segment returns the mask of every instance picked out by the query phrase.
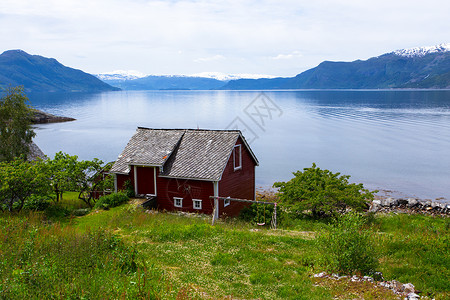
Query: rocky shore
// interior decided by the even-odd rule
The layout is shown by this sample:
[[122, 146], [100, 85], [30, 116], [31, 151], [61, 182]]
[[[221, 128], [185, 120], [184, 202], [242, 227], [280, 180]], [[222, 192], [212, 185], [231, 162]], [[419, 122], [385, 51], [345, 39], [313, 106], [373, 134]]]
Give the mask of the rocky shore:
[[440, 202], [441, 201], [424, 200], [413, 198], [403, 199], [405, 198], [396, 198], [388, 197], [390, 198], [374, 199], [370, 205], [369, 212], [387, 212], [410, 213], [417, 213], [433, 215], [450, 215], [450, 203]]
[[53, 123], [64, 122], [73, 121], [77, 119], [67, 117], [57, 116], [47, 113], [34, 109], [34, 114], [32, 120], [33, 123], [36, 124]]

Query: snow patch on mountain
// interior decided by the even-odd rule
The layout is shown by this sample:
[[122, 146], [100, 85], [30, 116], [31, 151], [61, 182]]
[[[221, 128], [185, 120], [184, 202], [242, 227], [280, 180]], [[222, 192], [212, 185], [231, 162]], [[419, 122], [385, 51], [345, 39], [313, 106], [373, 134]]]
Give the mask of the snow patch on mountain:
[[450, 51], [450, 43], [445, 43], [438, 45], [434, 46], [422, 47], [417, 47], [406, 49], [397, 50], [393, 52], [395, 54], [399, 56], [408, 57], [421, 57], [426, 55], [427, 54], [441, 52], [446, 52]]
[[93, 75], [95, 76], [101, 80], [123, 80], [121, 81], [137, 79], [139, 78], [146, 77], [147, 75], [138, 71], [134, 70], [127, 70], [129, 71], [121, 70], [114, 70], [116, 71], [109, 72], [105, 72]]
[[174, 78], [179, 77], [188, 77], [209, 78], [218, 80], [223, 81], [227, 81], [241, 79], [248, 79], [271, 78], [275, 78], [276, 76], [261, 74], [227, 74], [219, 72], [203, 72], [194, 74], [186, 75], [163, 75], [145, 74], [141, 72], [133, 70], [126, 71], [122, 70], [116, 70], [116, 71], [100, 73], [94, 75], [98, 78], [102, 80], [118, 80], [123, 81], [136, 79], [145, 77], [149, 76]]
[[261, 74], [227, 74], [219, 72], [203, 72], [194, 74], [188, 75], [185, 76], [191, 77], [195, 77], [210, 78], [222, 81], [227, 81], [241, 79], [249, 79], [270, 78], [275, 78], [276, 76]]

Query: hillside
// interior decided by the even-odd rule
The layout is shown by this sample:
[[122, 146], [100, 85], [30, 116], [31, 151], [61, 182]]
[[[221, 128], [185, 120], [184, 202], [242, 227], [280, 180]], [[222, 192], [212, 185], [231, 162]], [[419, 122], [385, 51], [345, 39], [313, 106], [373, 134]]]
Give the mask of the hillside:
[[351, 62], [335, 62], [327, 61], [323, 62], [316, 67], [308, 70], [292, 78], [282, 78], [258, 80], [233, 80], [220, 89], [379, 89], [402, 88], [432, 88], [441, 89], [450, 88], [450, 44], [444, 44], [439, 46], [408, 49], [399, 50], [366, 60], [358, 60]]
[[26, 92], [72, 92], [111, 91], [120, 89], [111, 86], [103, 82], [97, 78], [80, 70], [67, 67], [58, 62], [57, 60], [36, 55], [31, 55], [21, 50], [10, 50], [0, 54], [0, 87], [14, 86], [23, 85]]
[[330, 228], [323, 222], [306, 218], [296, 220], [285, 218], [287, 226], [273, 230], [255, 223], [225, 218], [212, 227], [210, 216], [195, 214], [174, 214], [146, 211], [131, 203], [104, 211], [94, 210], [86, 216], [76, 217], [90, 210], [83, 207], [77, 193], [65, 193], [62, 202], [52, 205], [44, 212], [31, 212], [24, 214], [0, 214], [0, 256], [3, 265], [0, 274], [0, 299], [50, 299], [54, 298], [75, 299], [250, 299], [405, 299], [407, 293], [394, 293], [391, 287], [395, 280], [395, 286], [402, 288], [411, 282], [426, 299], [448, 299], [450, 291], [448, 260], [449, 226], [446, 218], [403, 214], [377, 214], [368, 219], [367, 226], [376, 242], [374, 247], [379, 256], [380, 265], [377, 269], [387, 281], [362, 281], [350, 276], [329, 276], [324, 273], [327, 256], [330, 250], [317, 246], [316, 237], [327, 232]]

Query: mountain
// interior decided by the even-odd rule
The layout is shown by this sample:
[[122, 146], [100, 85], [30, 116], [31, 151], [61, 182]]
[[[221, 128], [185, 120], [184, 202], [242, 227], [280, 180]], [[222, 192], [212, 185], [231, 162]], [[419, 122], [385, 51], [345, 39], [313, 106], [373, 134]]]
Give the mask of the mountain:
[[155, 75], [150, 75], [145, 77], [129, 80], [121, 78], [111, 79], [104, 79], [104, 82], [116, 87], [126, 90], [204, 90], [217, 89], [223, 86], [227, 82], [211, 78], [170, 75], [161, 76]]
[[103, 82], [94, 76], [79, 70], [67, 67], [63, 65], [53, 58], [47, 58], [36, 55], [31, 55], [21, 50], [10, 50], [3, 52], [0, 56], [0, 87], [14, 86], [23, 85], [26, 92], [54, 92], [81, 91], [85, 92], [96, 91], [111, 91], [120, 89], [111, 86]]
[[400, 88], [435, 88], [439, 89], [450, 88], [450, 43], [437, 46], [416, 48], [399, 50], [366, 60], [358, 60], [351, 62], [338, 62], [324, 61], [316, 67], [299, 74], [292, 78], [282, 78], [249, 80], [232, 80], [220, 89], [377, 89]]
[[123, 71], [122, 70], [105, 73], [95, 74], [96, 77], [113, 86], [126, 90], [205, 90], [218, 89], [225, 85], [228, 81], [246, 78], [250, 78], [254, 79], [263, 77], [267, 78], [274, 77], [269, 75], [251, 74], [227, 74], [216, 72], [206, 72], [189, 75], [143, 75], [142, 73], [135, 71]]

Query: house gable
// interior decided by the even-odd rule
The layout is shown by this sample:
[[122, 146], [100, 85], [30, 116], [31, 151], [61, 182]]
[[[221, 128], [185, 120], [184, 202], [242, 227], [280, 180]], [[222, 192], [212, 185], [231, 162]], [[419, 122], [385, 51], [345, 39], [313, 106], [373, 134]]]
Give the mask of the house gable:
[[[254, 159], [250, 149], [243, 145], [245, 140], [239, 137], [234, 145], [240, 145], [241, 153], [241, 168], [235, 168], [235, 163], [233, 157], [234, 153], [231, 153], [226, 166], [223, 171], [222, 177], [219, 183], [219, 197], [227, 197], [254, 200], [255, 198], [255, 168], [257, 164]], [[220, 206], [219, 210], [221, 214], [235, 215], [244, 207], [248, 205], [237, 202], [231, 202], [230, 205], [225, 207], [223, 201], [220, 201]]]
[[228, 160], [230, 152], [240, 134], [238, 131], [200, 130], [187, 130], [181, 140], [179, 145], [164, 166], [161, 176], [177, 178], [186, 178], [213, 181], [219, 181], [223, 170]]

